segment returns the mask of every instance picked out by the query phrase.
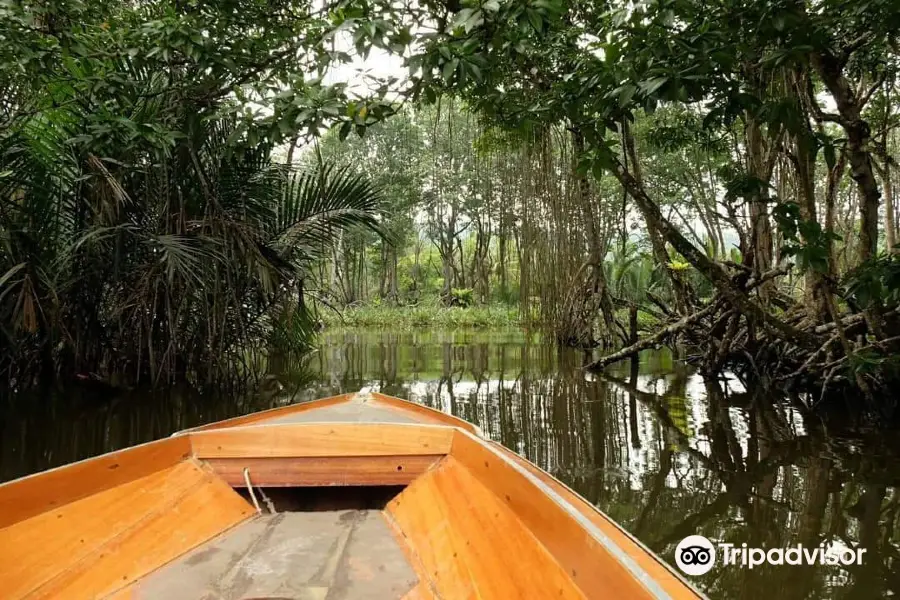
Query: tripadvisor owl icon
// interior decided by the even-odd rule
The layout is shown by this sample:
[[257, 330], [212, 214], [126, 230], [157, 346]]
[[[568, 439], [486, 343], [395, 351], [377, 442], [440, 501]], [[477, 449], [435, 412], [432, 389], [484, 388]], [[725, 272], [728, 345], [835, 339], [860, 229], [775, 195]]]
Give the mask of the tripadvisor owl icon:
[[677, 546], [675, 552], [675, 560], [678, 567], [684, 574], [695, 576], [704, 574], [711, 570], [715, 563], [716, 555], [714, 546], [707, 538], [697, 535], [692, 535], [683, 539]]

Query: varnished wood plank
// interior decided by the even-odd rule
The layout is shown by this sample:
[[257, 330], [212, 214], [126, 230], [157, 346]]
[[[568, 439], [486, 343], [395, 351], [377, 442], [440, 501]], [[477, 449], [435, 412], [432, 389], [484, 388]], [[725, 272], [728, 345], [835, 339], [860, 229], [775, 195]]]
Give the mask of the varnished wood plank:
[[[478, 598], [474, 575], [470, 570], [466, 555], [459, 556], [460, 549], [466, 549], [466, 540], [462, 539], [456, 527], [456, 520], [447, 501], [442, 495], [435, 482], [448, 467], [446, 462], [408, 487], [389, 503], [385, 510], [403, 534], [405, 543], [414, 557], [413, 566], [421, 565], [420, 580], [428, 580], [439, 594], [448, 598]], [[470, 491], [459, 489], [456, 494], [463, 494]]]
[[519, 464], [554, 490], [602, 531], [637, 563], [675, 600], [696, 600], [697, 594], [675, 575], [672, 570], [637, 542], [616, 523], [579, 495], [547, 473], [504, 447], [494, 444], [495, 448], [507, 456], [510, 460]]
[[[0, 587], [5, 597], [16, 598], [34, 595], [77, 565], [91, 563], [108, 552], [107, 548], [129, 532], [140, 531], [153, 516], [167, 511], [183, 498], [212, 483], [227, 490], [245, 507], [247, 516], [252, 513], [249, 505], [210, 473], [204, 471], [195, 463], [187, 461], [138, 479], [81, 499], [0, 530]], [[176, 543], [175, 548], [188, 549]]]
[[402, 455], [398, 456], [301, 457], [281, 458], [211, 458], [206, 461], [215, 474], [234, 487], [245, 486], [243, 471], [247, 467], [253, 485], [265, 487], [344, 486], [407, 485], [430, 468], [441, 459], [440, 455]]
[[182, 438], [170, 438], [110, 453], [16, 480], [0, 485], [0, 529], [85, 497], [139, 478], [171, 466], [189, 456], [191, 452], [189, 440]]
[[187, 491], [199, 481], [201, 475], [196, 467], [187, 462], [169, 468], [76, 501], [0, 530], [0, 588], [11, 597], [21, 597], [37, 588], [55, 576], [69, 564], [90, 556], [120, 532], [136, 525], [149, 513]]
[[448, 457], [439, 466], [420, 478], [389, 503], [387, 510], [402, 531], [409, 545], [421, 561], [428, 576], [440, 597], [496, 599], [523, 598], [584, 598], [582, 594], [562, 568], [508, 508], [452, 457]]
[[447, 425], [460, 428], [475, 434], [479, 434], [479, 429], [474, 425], [464, 420], [454, 416], [424, 405], [375, 392], [371, 394], [373, 400], [373, 404], [387, 406], [400, 412], [414, 415], [423, 422]]
[[356, 394], [348, 393], [287, 406], [270, 409], [228, 419], [190, 429], [181, 433], [204, 431], [256, 424], [262, 421], [313, 410], [349, 401]]
[[451, 457], [460, 462], [526, 526], [587, 595], [592, 598], [623, 598], [648, 599], [667, 594], [673, 598], [694, 600], [699, 597], [690, 587], [675, 577], [658, 582], [615, 545], [615, 541], [601, 531], [593, 532], [573, 514], [574, 510], [551, 488], [536, 483], [516, 467], [514, 462], [502, 453], [494, 450], [485, 442], [466, 432], [458, 431], [454, 440]]
[[191, 433], [190, 438], [195, 457], [202, 459], [225, 458], [365, 456], [446, 454], [450, 449], [454, 428], [440, 426], [384, 423], [374, 424], [346, 423], [336, 424], [302, 423], [292, 424], [262, 425]]
[[405, 554], [410, 565], [420, 581], [402, 600], [441, 600], [434, 587], [432, 574], [428, 572], [418, 553], [402, 530], [387, 507], [382, 513], [383, 517], [396, 541]]
[[98, 598], [115, 594], [156, 569], [255, 514], [254, 509], [226, 484], [212, 474], [196, 469], [201, 476], [188, 491], [173, 497], [144, 516], [135, 526], [122, 530], [91, 555], [67, 564], [67, 568], [35, 591], [29, 598], [39, 599], [50, 598]]

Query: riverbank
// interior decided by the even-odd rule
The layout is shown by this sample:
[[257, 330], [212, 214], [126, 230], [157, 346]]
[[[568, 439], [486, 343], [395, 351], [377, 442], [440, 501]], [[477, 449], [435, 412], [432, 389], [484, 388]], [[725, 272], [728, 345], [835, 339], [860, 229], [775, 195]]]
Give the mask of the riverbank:
[[[468, 307], [447, 307], [429, 304], [413, 306], [366, 305], [346, 308], [340, 314], [330, 310], [321, 311], [319, 317], [326, 328], [383, 328], [388, 327], [406, 330], [431, 328], [454, 329], [472, 328], [503, 329], [523, 327], [525, 323], [520, 314], [517, 306], [498, 304]], [[641, 332], [649, 331], [659, 323], [656, 317], [643, 311], [638, 311], [638, 327]], [[617, 319], [622, 323], [628, 323], [628, 309], [620, 309], [617, 313]]]
[[392, 328], [398, 329], [441, 328], [447, 329], [468, 328], [504, 328], [517, 327], [521, 325], [518, 308], [514, 306], [495, 304], [483, 306], [467, 307], [446, 307], [435, 305], [403, 306], [363, 306], [344, 309], [341, 314], [330, 311], [321, 311], [320, 316], [326, 327]]

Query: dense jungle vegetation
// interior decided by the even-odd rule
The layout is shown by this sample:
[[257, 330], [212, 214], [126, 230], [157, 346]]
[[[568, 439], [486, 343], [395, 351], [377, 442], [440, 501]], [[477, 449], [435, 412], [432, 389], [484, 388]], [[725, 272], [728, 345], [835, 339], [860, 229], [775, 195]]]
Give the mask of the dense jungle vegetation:
[[[560, 343], [605, 352], [592, 366], [598, 369], [653, 345], [672, 344], [709, 376], [725, 372], [800, 391], [808, 404], [843, 394], [885, 411], [894, 407], [886, 390], [900, 378], [900, 254], [897, 241], [899, 12], [892, 0], [703, 0], [654, 0], [638, 3], [550, 0], [421, 1], [345, 0], [339, 2], [158, 0], [142, 3], [49, 0], [0, 6], [3, 102], [0, 147], [0, 370], [14, 385], [86, 373], [135, 382], [240, 380], [257, 369], [273, 349], [304, 352], [319, 316], [361, 304], [403, 307], [484, 305], [547, 332]], [[367, 71], [346, 77], [353, 65]]]

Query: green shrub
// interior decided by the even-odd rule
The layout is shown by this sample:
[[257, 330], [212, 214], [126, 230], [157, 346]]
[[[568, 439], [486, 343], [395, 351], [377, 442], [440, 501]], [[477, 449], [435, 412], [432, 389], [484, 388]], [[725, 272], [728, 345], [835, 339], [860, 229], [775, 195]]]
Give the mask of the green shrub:
[[472, 306], [474, 303], [474, 290], [470, 288], [455, 288], [451, 290], [450, 305], [452, 306], [466, 308]]
[[474, 327], [483, 328], [505, 328], [518, 326], [520, 322], [517, 308], [504, 305], [477, 306], [465, 308], [458, 306], [444, 307], [437, 304], [393, 307], [384, 305], [378, 306], [368, 305], [346, 309], [341, 315], [331, 311], [323, 312], [321, 316], [327, 326], [338, 326], [368, 328], [383, 328], [387, 327], [404, 329], [433, 328], [453, 329]]

